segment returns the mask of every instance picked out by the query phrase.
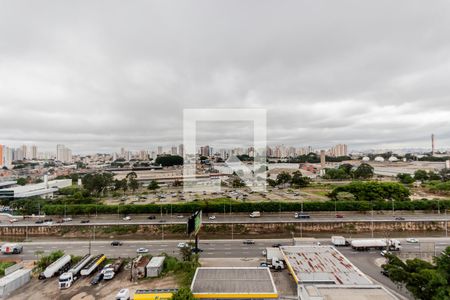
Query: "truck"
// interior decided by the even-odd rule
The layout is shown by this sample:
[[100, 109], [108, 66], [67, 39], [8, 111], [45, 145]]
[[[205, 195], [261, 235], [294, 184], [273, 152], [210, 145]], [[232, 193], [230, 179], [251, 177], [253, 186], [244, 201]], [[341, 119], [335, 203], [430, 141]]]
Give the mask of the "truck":
[[96, 256], [81, 270], [80, 274], [83, 276], [89, 276], [93, 272], [98, 269], [101, 264], [105, 259], [106, 261], [106, 257], [104, 254], [100, 254]]
[[332, 236], [331, 239], [331, 241], [333, 245], [338, 247], [341, 246], [348, 246], [350, 243], [344, 238], [346, 237], [340, 236]]
[[51, 264], [39, 275], [39, 279], [43, 280], [44, 279], [48, 279], [52, 277], [57, 273], [63, 273], [67, 271], [69, 269], [71, 260], [71, 256], [69, 255], [65, 255], [60, 258]]
[[75, 281], [80, 277], [80, 271], [93, 259], [93, 255], [87, 254], [74, 266], [68, 271], [60, 275], [58, 283], [59, 285], [59, 289], [66, 289], [70, 287], [73, 283]]
[[251, 218], [254, 218], [261, 217], [261, 213], [258, 211], [253, 211], [253, 212], [249, 214], [250, 219]]
[[1, 252], [4, 254], [18, 254], [22, 253], [23, 250], [23, 246], [19, 244], [15, 243], [9, 243], [2, 245], [1, 250]]
[[260, 265], [260, 267], [268, 267], [268, 268], [280, 271], [286, 268], [283, 261], [275, 257], [274, 256], [270, 262], [271, 263], [263, 262]]
[[105, 280], [109, 280], [113, 278], [120, 270], [123, 264], [123, 260], [122, 259], [118, 259], [113, 263], [104, 267], [103, 271], [102, 271], [104, 275], [103, 279]]
[[401, 250], [400, 241], [393, 239], [360, 239], [358, 240], [352, 240], [350, 244], [353, 249], [359, 251], [367, 251], [371, 249], [397, 251]]

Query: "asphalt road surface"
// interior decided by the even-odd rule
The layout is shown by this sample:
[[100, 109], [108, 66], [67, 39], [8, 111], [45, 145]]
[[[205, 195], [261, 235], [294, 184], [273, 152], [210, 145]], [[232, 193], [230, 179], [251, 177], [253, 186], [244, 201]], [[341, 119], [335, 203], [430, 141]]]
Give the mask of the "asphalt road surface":
[[[42, 241], [26, 242], [20, 243], [24, 246], [22, 254], [15, 256], [26, 260], [29, 259], [36, 259], [37, 253], [42, 252], [47, 254], [56, 250], [63, 250], [66, 254], [81, 255], [89, 253], [98, 254], [102, 253], [109, 257], [134, 257], [137, 255], [136, 250], [141, 247], [149, 249], [149, 253], [153, 255], [157, 255], [163, 252], [172, 255], [178, 256], [180, 252], [177, 246], [179, 242], [186, 242], [186, 240], [163, 240], [141, 241], [123, 241], [123, 246], [112, 246], [110, 241], [76, 241], [56, 240], [46, 241]], [[262, 253], [264, 249], [278, 243], [285, 245], [293, 245], [293, 239], [276, 239], [271, 240], [267, 239], [261, 240], [252, 240], [256, 243], [250, 245], [244, 244], [244, 240], [201, 240], [199, 246], [203, 251], [200, 255], [205, 258], [234, 258], [259, 257], [264, 260]], [[390, 289], [408, 298], [412, 298], [405, 289], [400, 289], [387, 278], [380, 273], [381, 269], [376, 263], [376, 260], [380, 258], [380, 251], [357, 252], [348, 247], [340, 247], [337, 249], [363, 272], [376, 281], [386, 286]], [[444, 248], [450, 246], [450, 238], [420, 238], [419, 243], [414, 244], [405, 242], [407, 240], [399, 238], [402, 244], [402, 252], [410, 252], [419, 253], [421, 248], [420, 243], [434, 243], [435, 249], [435, 254], [439, 254]], [[329, 239], [316, 239], [323, 245], [327, 245], [331, 244]]]
[[[338, 212], [339, 218], [336, 217], [335, 212], [307, 213], [311, 217], [307, 219], [298, 219], [294, 218], [294, 213], [290, 212], [274, 213], [262, 213], [262, 216], [258, 218], [251, 218], [246, 214], [231, 214], [227, 213], [215, 214], [204, 214], [203, 221], [204, 224], [213, 223], [234, 223], [238, 224], [249, 223], [280, 223], [301, 222], [306, 223], [310, 222], [314, 223], [321, 222], [395, 222], [420, 221], [450, 221], [450, 214], [442, 212], [440, 213], [409, 213], [398, 212], [380, 213], [374, 212], [373, 216], [371, 212], [361, 213], [345, 213]], [[128, 224], [132, 225], [149, 224], [186, 224], [188, 216], [185, 214], [170, 214], [169, 212], [164, 214], [130, 215], [131, 220], [123, 220], [124, 215], [94, 215], [87, 217], [74, 216], [72, 221], [60, 224], [55, 223], [62, 218], [58, 217], [39, 217], [17, 218], [16, 222], [11, 223], [11, 218], [4, 216], [0, 216], [0, 226], [43, 226], [43, 224], [36, 224], [36, 220], [52, 218], [53, 222], [53, 226], [60, 225], [65, 226], [82, 225], [86, 226], [99, 225], [107, 225]], [[82, 224], [81, 220], [89, 220], [89, 223]], [[155, 219], [148, 219], [151, 215]], [[209, 218], [214, 216], [214, 220]]]

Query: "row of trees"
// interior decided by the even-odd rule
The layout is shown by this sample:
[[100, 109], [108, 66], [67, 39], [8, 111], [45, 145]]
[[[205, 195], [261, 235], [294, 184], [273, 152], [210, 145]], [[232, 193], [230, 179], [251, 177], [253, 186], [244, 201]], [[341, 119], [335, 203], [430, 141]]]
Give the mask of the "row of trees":
[[[320, 155], [319, 155], [315, 153], [310, 153], [306, 155], [302, 155], [292, 158], [288, 159], [287, 163], [320, 163]], [[331, 162], [340, 162], [348, 160], [351, 160], [351, 157], [347, 156], [342, 156], [336, 157], [326, 156], [326, 161]]]
[[447, 247], [440, 256], [434, 258], [434, 264], [419, 259], [407, 260], [405, 262], [393, 255], [387, 255], [388, 262], [382, 266], [387, 273], [390, 279], [394, 282], [401, 285], [405, 285], [407, 289], [411, 292], [416, 299], [429, 300], [439, 300], [450, 299], [450, 247]]
[[282, 186], [284, 187], [289, 186], [296, 188], [305, 187], [309, 185], [311, 181], [310, 178], [303, 176], [302, 175], [300, 171], [296, 171], [291, 174], [287, 172], [282, 172], [277, 175], [276, 180], [268, 178], [267, 182], [271, 187]]
[[446, 169], [440, 171], [440, 173], [436, 173], [432, 171], [418, 170], [415, 171], [413, 177], [411, 174], [405, 173], [398, 173], [397, 178], [401, 183], [406, 184], [410, 184], [416, 181], [423, 181], [421, 182], [440, 180], [448, 180], [447, 177], [447, 173], [448, 173]]
[[133, 204], [125, 205], [82, 204], [78, 205], [63, 205], [47, 204], [41, 208], [47, 215], [73, 215], [106, 214], [116, 214], [119, 212], [125, 214], [156, 214], [169, 212], [178, 213], [191, 213], [197, 210], [203, 210], [204, 213], [224, 213], [224, 207], [227, 211], [242, 212], [263, 211], [261, 212], [298, 211], [335, 211], [335, 204], [338, 211], [362, 211], [381, 210], [391, 210], [394, 203], [395, 210], [425, 210], [450, 209], [450, 200], [425, 200], [392, 202], [388, 201], [340, 201], [306, 202], [302, 203], [298, 202], [279, 202], [275, 201], [267, 202], [244, 202], [230, 201], [230, 199], [224, 199], [220, 201], [199, 201], [186, 203], [168, 204], [149, 204], [137, 205]]
[[326, 169], [323, 178], [325, 179], [336, 180], [359, 179], [371, 179], [374, 175], [374, 170], [372, 166], [366, 163], [361, 163], [355, 170], [353, 165], [349, 164], [344, 164], [340, 165], [337, 169]]

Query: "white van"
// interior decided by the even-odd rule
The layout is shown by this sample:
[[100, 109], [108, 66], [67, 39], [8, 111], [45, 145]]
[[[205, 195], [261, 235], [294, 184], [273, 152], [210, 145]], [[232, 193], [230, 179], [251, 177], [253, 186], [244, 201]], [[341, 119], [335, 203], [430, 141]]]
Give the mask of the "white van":
[[249, 217], [252, 218], [261, 217], [261, 213], [258, 211], [252, 211], [254, 212], [250, 213]]
[[117, 294], [115, 299], [118, 300], [130, 300], [130, 293], [129, 289], [121, 289]]

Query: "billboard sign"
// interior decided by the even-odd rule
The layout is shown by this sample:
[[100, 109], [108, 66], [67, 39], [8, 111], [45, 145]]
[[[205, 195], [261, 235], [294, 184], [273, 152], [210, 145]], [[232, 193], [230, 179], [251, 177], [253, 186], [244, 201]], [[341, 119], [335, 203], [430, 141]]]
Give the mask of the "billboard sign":
[[188, 235], [197, 235], [201, 227], [202, 223], [202, 211], [196, 211], [194, 214], [189, 217], [188, 222]]

